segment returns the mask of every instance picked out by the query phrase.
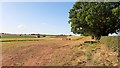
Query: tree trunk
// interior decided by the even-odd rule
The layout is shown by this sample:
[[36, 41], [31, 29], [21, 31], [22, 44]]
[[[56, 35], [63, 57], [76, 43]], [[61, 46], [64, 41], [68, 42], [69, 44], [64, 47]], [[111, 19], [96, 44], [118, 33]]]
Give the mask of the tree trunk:
[[91, 36], [92, 39], [94, 39], [94, 36]]

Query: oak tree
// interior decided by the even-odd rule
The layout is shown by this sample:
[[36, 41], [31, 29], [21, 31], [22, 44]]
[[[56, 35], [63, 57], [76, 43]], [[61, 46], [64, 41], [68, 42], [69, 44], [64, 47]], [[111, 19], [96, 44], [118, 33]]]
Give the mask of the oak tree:
[[71, 25], [71, 31], [76, 34], [88, 35], [93, 36], [97, 39], [100, 39], [101, 36], [108, 36], [108, 34], [116, 33], [120, 32], [120, 2], [76, 2], [70, 10], [69, 13], [69, 18], [70, 18], [69, 22]]

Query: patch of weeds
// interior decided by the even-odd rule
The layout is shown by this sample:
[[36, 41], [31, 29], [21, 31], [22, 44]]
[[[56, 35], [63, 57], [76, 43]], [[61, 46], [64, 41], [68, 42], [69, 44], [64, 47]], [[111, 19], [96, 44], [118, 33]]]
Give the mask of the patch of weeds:
[[96, 45], [92, 45], [92, 47], [94, 50], [97, 46]]
[[94, 61], [93, 65], [99, 65], [100, 63], [101, 62], [95, 61]]
[[89, 43], [85, 43], [82, 45], [88, 47], [90, 44]]
[[120, 36], [102, 36], [100, 40], [100, 43], [107, 45], [106, 46], [114, 51], [117, 51], [118, 49], [119, 44], [120, 40], [119, 41], [120, 37]]
[[87, 59], [87, 60], [91, 60], [92, 58], [92, 52], [91, 51], [86, 53]]
[[84, 38], [85, 37], [80, 37], [72, 40], [75, 40], [73, 41], [79, 40]]
[[117, 47], [112, 47], [112, 49], [114, 52], [118, 52], [119, 48]]

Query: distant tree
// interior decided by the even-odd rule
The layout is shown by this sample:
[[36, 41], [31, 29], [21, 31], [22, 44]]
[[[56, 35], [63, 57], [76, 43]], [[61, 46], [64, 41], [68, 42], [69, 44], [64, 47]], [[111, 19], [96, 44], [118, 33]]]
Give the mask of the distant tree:
[[18, 35], [21, 36], [22, 36], [22, 34]]
[[40, 38], [40, 34], [39, 35], [38, 33], [37, 38]]
[[60, 34], [60, 36], [65, 36], [62, 34]]
[[1, 35], [0, 37], [1, 39]]
[[46, 37], [46, 35], [43, 35], [43, 37]]
[[81, 36], [90, 36], [87, 34], [81, 34]]
[[30, 34], [33, 35], [37, 35], [35, 34]]
[[99, 40], [101, 37], [102, 36], [108, 36], [108, 34], [116, 33], [120, 31], [120, 2], [76, 2], [73, 7], [74, 8], [70, 9], [69, 14], [69, 18], [70, 18], [69, 22], [71, 25], [71, 31], [76, 34], [89, 35], [93, 36], [97, 39]]

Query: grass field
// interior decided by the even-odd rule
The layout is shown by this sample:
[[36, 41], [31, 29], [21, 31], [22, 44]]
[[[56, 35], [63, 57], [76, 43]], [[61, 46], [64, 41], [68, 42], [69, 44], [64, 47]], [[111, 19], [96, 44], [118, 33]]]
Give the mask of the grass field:
[[2, 35], [1, 38], [34, 38], [34, 36], [28, 35], [21, 36], [19, 35]]
[[[53, 37], [35, 38], [2, 38], [1, 42], [2, 44], [2, 62], [3, 60], [2, 65], [5, 66], [42, 66], [40, 65], [45, 66], [82, 66], [80, 65], [89, 66], [114, 66], [118, 65], [118, 50], [115, 50], [111, 48], [116, 47], [116, 49], [119, 49], [115, 46], [119, 46], [118, 45], [117, 43], [120, 41], [119, 39], [118, 41], [118, 37], [102, 37], [99, 43], [89, 44], [91, 43], [85, 43], [83, 42], [92, 40], [91, 37], [87, 36], [70, 36], [66, 37], [62, 36], [64, 37]], [[65, 38], [71, 38], [71, 40], [63, 39]], [[120, 36], [119, 38], [120, 40]]]

